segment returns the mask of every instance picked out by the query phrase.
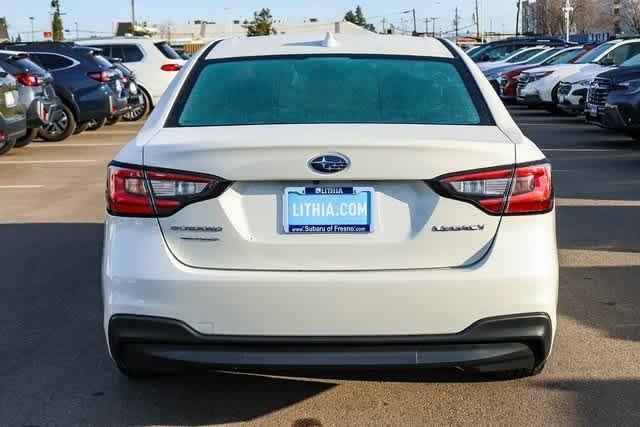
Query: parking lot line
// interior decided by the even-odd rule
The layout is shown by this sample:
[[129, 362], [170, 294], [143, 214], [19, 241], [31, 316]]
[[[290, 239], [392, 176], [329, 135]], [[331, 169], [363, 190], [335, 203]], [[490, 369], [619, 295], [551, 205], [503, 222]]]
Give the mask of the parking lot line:
[[588, 207], [600, 206], [613, 207], [640, 207], [640, 200], [611, 200], [589, 199], [567, 198], [557, 198], [556, 202], [558, 206]]
[[126, 142], [122, 143], [71, 143], [53, 144], [43, 143], [31, 144], [26, 147], [31, 148], [54, 148], [75, 147], [91, 147], [98, 146], [96, 147], [111, 146], [122, 146], [126, 145]]
[[607, 152], [626, 151], [630, 151], [627, 149], [605, 149], [575, 148], [546, 148], [541, 151], [546, 152]]
[[0, 189], [33, 189], [44, 188], [44, 185], [0, 185]]
[[0, 165], [7, 164], [54, 164], [75, 163], [94, 163], [98, 160], [71, 159], [69, 160], [18, 160], [0, 161]]

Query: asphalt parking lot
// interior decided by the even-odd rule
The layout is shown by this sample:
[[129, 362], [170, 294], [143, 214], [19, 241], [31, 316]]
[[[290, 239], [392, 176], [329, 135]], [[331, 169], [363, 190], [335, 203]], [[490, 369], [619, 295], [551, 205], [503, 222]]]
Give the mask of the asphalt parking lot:
[[[554, 352], [543, 374], [533, 378], [506, 382], [478, 380], [453, 372], [416, 371], [355, 373], [327, 373], [266, 375], [251, 373], [213, 373], [132, 382], [119, 374], [108, 358], [101, 325], [100, 261], [102, 248], [105, 166], [121, 146], [134, 136], [140, 124], [123, 124], [83, 133], [59, 144], [33, 144], [0, 159], [0, 425], [38, 426], [59, 425], [199, 425], [227, 423], [292, 426], [493, 424], [640, 425], [640, 156], [640, 143], [567, 117], [551, 117], [544, 112], [515, 107], [510, 110], [526, 134], [540, 146], [553, 163], [558, 209], [558, 236], [561, 260], [559, 326]], [[522, 257], [537, 248], [522, 247]]]

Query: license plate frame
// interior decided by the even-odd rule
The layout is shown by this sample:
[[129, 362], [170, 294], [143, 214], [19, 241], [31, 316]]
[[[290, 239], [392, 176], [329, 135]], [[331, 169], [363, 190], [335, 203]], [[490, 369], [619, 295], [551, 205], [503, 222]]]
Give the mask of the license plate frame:
[[[282, 210], [283, 230], [285, 234], [369, 234], [374, 232], [375, 192], [374, 187], [344, 186], [310, 186], [308, 187], [288, 187], [284, 189]], [[307, 208], [307, 214], [310, 209], [320, 214], [316, 215], [306, 215], [303, 208], [298, 204], [298, 218], [292, 218], [290, 214], [295, 213], [296, 207], [289, 204], [296, 199], [301, 200], [305, 198], [313, 202], [313, 205]], [[347, 209], [355, 209], [356, 214], [344, 216], [341, 212], [343, 203], [348, 203]], [[366, 203], [366, 213], [363, 214], [362, 203]], [[334, 213], [329, 215], [329, 209]], [[316, 218], [311, 220], [306, 218]]]

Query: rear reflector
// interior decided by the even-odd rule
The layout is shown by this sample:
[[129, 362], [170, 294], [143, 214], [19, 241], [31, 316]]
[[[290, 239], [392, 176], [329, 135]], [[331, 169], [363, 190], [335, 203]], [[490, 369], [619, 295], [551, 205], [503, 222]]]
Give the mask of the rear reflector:
[[547, 163], [540, 163], [536, 164], [516, 166], [515, 168], [501, 168], [477, 172], [452, 174], [428, 183], [442, 196], [472, 203], [489, 214], [531, 214], [549, 212], [553, 207], [553, 190], [551, 176], [551, 166]]
[[179, 64], [175, 64], [169, 63], [170, 64], [165, 64], [161, 66], [161, 70], [164, 71], [174, 72], [178, 71], [183, 67]]
[[217, 197], [228, 187], [229, 182], [216, 177], [185, 172], [178, 172], [155, 169], [144, 169], [139, 166], [112, 163], [109, 167], [109, 175], [107, 191], [107, 210], [111, 215], [120, 216], [152, 217], [156, 215], [162, 217], [170, 216], [187, 205], [196, 202]]

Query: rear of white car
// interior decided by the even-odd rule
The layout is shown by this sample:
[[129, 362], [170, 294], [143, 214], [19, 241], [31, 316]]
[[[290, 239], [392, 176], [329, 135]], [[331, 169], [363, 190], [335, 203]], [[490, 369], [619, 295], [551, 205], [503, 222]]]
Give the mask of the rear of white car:
[[106, 56], [122, 59], [122, 62], [136, 74], [138, 85], [142, 88], [144, 95], [148, 96], [151, 108], [159, 102], [162, 95], [185, 62], [172, 48], [166, 41], [153, 39], [146, 37], [113, 37], [111, 38], [100, 38], [81, 40], [76, 43], [101, 48]]
[[105, 328], [112, 356], [123, 372], [133, 374], [194, 365], [221, 368], [263, 367], [394, 366], [454, 367], [475, 372], [508, 372], [526, 375], [540, 371], [550, 352], [555, 328], [558, 272], [551, 170], [542, 153], [522, 135], [477, 67], [458, 48], [440, 40], [370, 35], [286, 36], [227, 40], [212, 44], [182, 70], [136, 139], [119, 154], [109, 168], [103, 279]]

